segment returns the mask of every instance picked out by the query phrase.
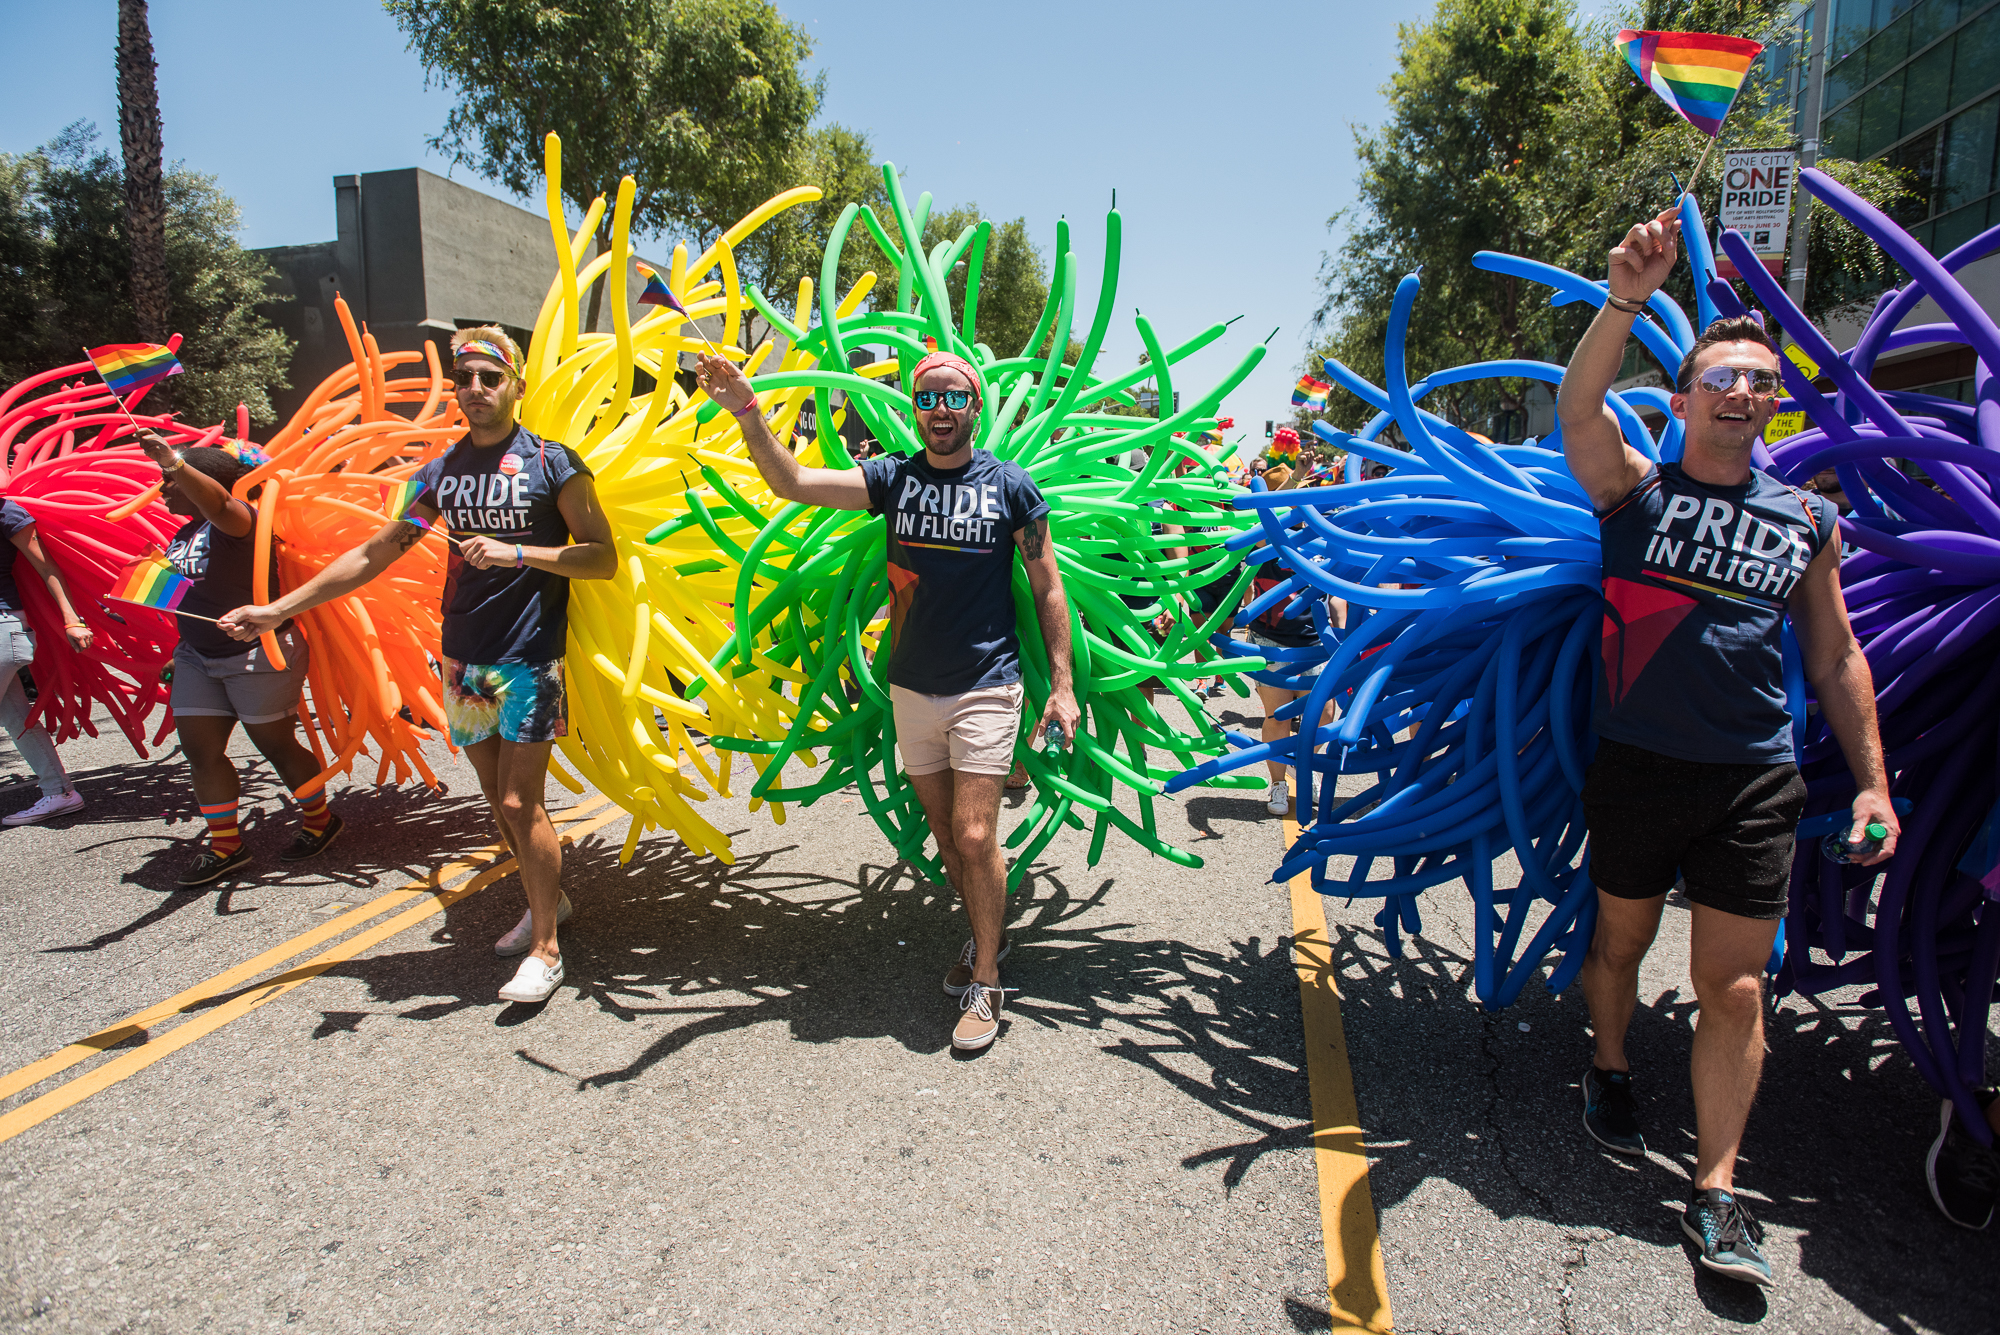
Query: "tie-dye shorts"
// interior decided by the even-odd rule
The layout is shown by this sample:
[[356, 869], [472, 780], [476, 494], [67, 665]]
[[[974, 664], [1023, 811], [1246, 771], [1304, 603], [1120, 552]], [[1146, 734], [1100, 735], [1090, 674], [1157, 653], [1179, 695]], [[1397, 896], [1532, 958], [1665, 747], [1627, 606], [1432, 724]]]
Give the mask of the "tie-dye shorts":
[[497, 735], [504, 741], [520, 743], [548, 742], [566, 736], [566, 696], [562, 660], [479, 665], [444, 659], [444, 708], [452, 742], [463, 747]]

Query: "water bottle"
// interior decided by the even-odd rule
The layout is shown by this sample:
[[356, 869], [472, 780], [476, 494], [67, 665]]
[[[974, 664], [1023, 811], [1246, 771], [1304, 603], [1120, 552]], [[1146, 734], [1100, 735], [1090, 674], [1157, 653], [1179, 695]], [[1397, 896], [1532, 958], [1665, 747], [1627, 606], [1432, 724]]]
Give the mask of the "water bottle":
[[1879, 851], [1888, 834], [1888, 828], [1879, 822], [1871, 822], [1865, 828], [1865, 838], [1858, 843], [1848, 843], [1845, 830], [1837, 830], [1824, 835], [1821, 841], [1821, 853], [1828, 861], [1845, 864], [1859, 862]]
[[1045, 727], [1044, 755], [1051, 760], [1060, 759], [1066, 732], [1059, 720], [1051, 719]]

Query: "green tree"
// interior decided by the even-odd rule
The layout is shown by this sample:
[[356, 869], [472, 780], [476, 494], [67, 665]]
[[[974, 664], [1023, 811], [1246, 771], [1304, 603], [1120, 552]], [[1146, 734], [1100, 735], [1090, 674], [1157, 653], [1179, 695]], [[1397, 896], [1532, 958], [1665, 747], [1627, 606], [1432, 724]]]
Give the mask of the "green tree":
[[[122, 169], [99, 145], [95, 127], [79, 121], [38, 151], [19, 155], [0, 154], [0, 314], [0, 385], [79, 359], [85, 346], [134, 341], [137, 318], [133, 303]], [[165, 174], [165, 257], [169, 289], [168, 330], [184, 334], [178, 355], [186, 373], [174, 382], [176, 408], [192, 422], [230, 421], [238, 401], [247, 405], [260, 425], [275, 421], [269, 391], [285, 387], [291, 343], [254, 311], [273, 272], [261, 258], [239, 246], [237, 205], [208, 177], [176, 165]]]
[[[1611, 40], [1620, 27], [1726, 32], [1773, 42], [1790, 34], [1787, 0], [1644, 0], [1580, 24], [1573, 0], [1442, 0], [1432, 20], [1402, 27], [1398, 67], [1387, 88], [1390, 116], [1378, 130], [1355, 132], [1361, 175], [1356, 207], [1328, 221], [1347, 235], [1322, 261], [1317, 345], [1306, 366], [1330, 355], [1379, 384], [1388, 315], [1397, 283], [1421, 267], [1424, 287], [1409, 327], [1410, 374], [1500, 356], [1562, 361], [1592, 313], [1581, 305], [1551, 309], [1545, 287], [1473, 268], [1472, 255], [1483, 248], [1540, 259], [1593, 277], [1604, 274], [1608, 250], [1632, 223], [1670, 206], [1676, 197], [1673, 172], [1685, 183], [1707, 141], [1635, 79]], [[1824, 208], [1816, 208], [1809, 247], [1808, 313], [1818, 320], [1835, 313], [1890, 272], [1879, 249]], [[1784, 146], [1792, 142], [1791, 112], [1759, 64], [1746, 84], [1695, 189], [1712, 214], [1724, 149]], [[1484, 430], [1494, 413], [1522, 408], [1529, 381], [1502, 380], [1448, 387], [1433, 394], [1426, 405], [1473, 430]], [[1893, 207], [1902, 190], [1899, 174], [1880, 164], [1822, 162], [1827, 171], [1881, 207]], [[1336, 389], [1327, 417], [1352, 429], [1374, 410]], [[1692, 284], [1684, 265], [1669, 286], [1669, 294], [1692, 307]]]
[[543, 178], [545, 136], [554, 131], [563, 143], [563, 193], [579, 214], [600, 194], [612, 199], [623, 176], [637, 184], [631, 224], [640, 237], [686, 232], [707, 240], [785, 186], [822, 98], [823, 82], [802, 72], [812, 41], [766, 0], [385, 0], [431, 78], [456, 91], [457, 102], [431, 145], [450, 159], [520, 195], [532, 195]]

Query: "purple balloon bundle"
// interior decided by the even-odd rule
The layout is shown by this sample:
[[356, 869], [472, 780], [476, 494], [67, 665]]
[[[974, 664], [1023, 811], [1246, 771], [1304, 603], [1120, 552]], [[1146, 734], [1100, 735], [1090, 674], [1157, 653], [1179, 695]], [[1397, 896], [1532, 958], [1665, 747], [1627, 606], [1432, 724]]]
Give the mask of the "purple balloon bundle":
[[[1843, 520], [1845, 601], [1875, 678], [1880, 724], [1895, 796], [1913, 801], [1896, 856], [1882, 869], [1829, 863], [1806, 838], [1795, 853], [1780, 989], [1809, 993], [1872, 981], [1863, 1003], [1880, 1004], [1922, 1076], [1961, 1109], [1963, 1125], [1984, 1140], [1989, 1132], [1971, 1090], [1982, 1081], [1987, 1020], [2000, 958], [2000, 873], [1994, 872], [1996, 779], [2000, 772], [2000, 451], [2000, 329], [1951, 275], [2000, 246], [2000, 228], [1990, 229], [1939, 260], [1873, 207], [1817, 171], [1806, 170], [1800, 185], [1874, 239], [1912, 278], [1908, 286], [1882, 294], [1853, 350], [1837, 354], [1732, 231], [1721, 242], [1757, 298], [1835, 385], [1825, 396], [1795, 366], [1785, 365], [1787, 387], [1814, 425], [1771, 450], [1777, 475], [1795, 484], [1832, 465], [1855, 509]], [[1975, 403], [1874, 389], [1867, 379], [1881, 354], [1926, 343], [1968, 345], [1976, 354]], [[1796, 731], [1809, 797], [1807, 820], [1844, 811], [1855, 787], [1835, 739], [1817, 714]], [[1947, 321], [1897, 328], [1927, 296]], [[1727, 288], [1715, 283], [1710, 294], [1725, 309], [1735, 303]]]

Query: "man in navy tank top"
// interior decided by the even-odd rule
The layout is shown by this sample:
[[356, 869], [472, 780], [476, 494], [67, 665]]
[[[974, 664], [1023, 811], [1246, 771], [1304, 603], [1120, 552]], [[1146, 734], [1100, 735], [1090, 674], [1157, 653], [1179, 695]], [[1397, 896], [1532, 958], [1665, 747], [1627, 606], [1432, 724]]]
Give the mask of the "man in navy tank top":
[[1854, 839], [1873, 821], [1891, 831], [1871, 864], [1894, 854], [1897, 829], [1876, 721], [1872, 675], [1847, 620], [1839, 582], [1837, 516], [1829, 504], [1752, 467], [1751, 455], [1781, 395], [1777, 348], [1756, 319], [1720, 318], [1704, 330], [1680, 366], [1671, 407], [1686, 429], [1681, 460], [1657, 464], [1626, 442], [1606, 401], [1634, 322], [1677, 262], [1677, 215], [1671, 211], [1633, 228], [1609, 256], [1609, 297], [1575, 351], [1558, 396], [1565, 459], [1601, 519], [1604, 623], [1593, 723], [1600, 741], [1583, 792], [1600, 917], [1581, 977], [1594, 1031], [1595, 1055], [1582, 1080], [1585, 1130], [1608, 1150], [1645, 1155], [1624, 1039], [1636, 1005], [1638, 970], [1657, 933], [1668, 891], [1681, 881], [1692, 907], [1689, 971], [1700, 1008], [1690, 1063], [1699, 1142], [1691, 1202], [1681, 1221], [1707, 1268], [1757, 1285], [1772, 1282], [1758, 1227], [1737, 1198], [1732, 1175], [1763, 1063], [1762, 974], [1786, 906], [1795, 830], [1807, 796], [1795, 760], [1782, 673], [1782, 623], [1790, 615], [1814, 692], [1859, 784], [1852, 805]]

